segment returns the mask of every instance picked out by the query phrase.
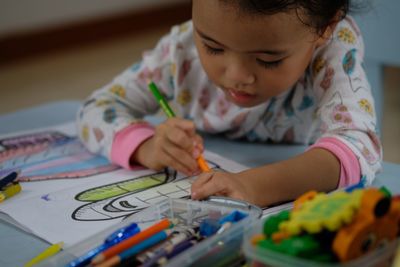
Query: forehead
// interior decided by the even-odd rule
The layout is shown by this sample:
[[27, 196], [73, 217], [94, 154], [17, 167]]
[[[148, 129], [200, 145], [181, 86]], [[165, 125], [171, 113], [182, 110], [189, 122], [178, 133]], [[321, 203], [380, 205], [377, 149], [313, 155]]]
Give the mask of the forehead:
[[313, 36], [309, 27], [303, 24], [300, 20], [295, 10], [268, 15], [256, 14], [248, 14], [241, 12], [235, 4], [231, 4], [216, 0], [193, 0], [193, 21], [195, 28], [215, 40], [233, 49], [240, 50], [277, 49], [289, 49], [299, 42], [310, 41]]

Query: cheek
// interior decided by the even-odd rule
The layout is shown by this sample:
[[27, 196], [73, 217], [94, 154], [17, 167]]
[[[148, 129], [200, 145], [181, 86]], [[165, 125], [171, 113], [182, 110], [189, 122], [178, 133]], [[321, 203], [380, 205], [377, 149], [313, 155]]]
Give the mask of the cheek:
[[303, 75], [307, 68], [311, 59], [311, 55], [306, 54], [300, 57], [293, 58], [289, 61], [285, 62], [280, 68], [272, 72], [268, 72], [268, 74], [262, 76], [262, 83], [270, 85], [265, 88], [274, 88], [275, 93], [279, 94], [286, 90], [290, 89], [294, 84], [296, 84]]
[[195, 36], [194, 40], [201, 64], [209, 79], [213, 82], [218, 84], [218, 79], [217, 78], [222, 76], [224, 69], [223, 64], [222, 55], [210, 55], [206, 50], [199, 37], [198, 37], [196, 33]]
[[222, 60], [221, 61], [221, 56], [209, 55], [204, 52], [199, 54], [202, 66], [209, 78], [211, 80], [215, 83], [219, 80], [218, 77], [222, 77], [223, 71], [223, 65], [221, 64]]
[[278, 95], [291, 88], [295, 84], [298, 79], [297, 74], [293, 74], [293, 68], [283, 66], [275, 71], [268, 70], [258, 75], [259, 85], [263, 88], [267, 88], [269, 96], [274, 96]]

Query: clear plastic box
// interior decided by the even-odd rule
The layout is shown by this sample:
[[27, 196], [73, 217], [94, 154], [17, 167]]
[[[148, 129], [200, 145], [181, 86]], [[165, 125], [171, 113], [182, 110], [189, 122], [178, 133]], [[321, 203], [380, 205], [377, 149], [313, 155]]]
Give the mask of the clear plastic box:
[[295, 257], [269, 250], [255, 247], [251, 244], [251, 237], [262, 232], [263, 225], [266, 218], [262, 220], [256, 221], [249, 231], [245, 232], [243, 240], [243, 251], [248, 262], [248, 267], [261, 267], [266, 266], [283, 267], [368, 267], [377, 266], [381, 267], [386, 266], [391, 266], [397, 249], [400, 243], [400, 238], [391, 242], [380, 248], [366, 255], [354, 260], [344, 263], [323, 263]]
[[[177, 218], [185, 225], [191, 225], [195, 222], [211, 216], [223, 216], [228, 214], [234, 210], [242, 211], [250, 215], [234, 224], [221, 234], [217, 234], [206, 239], [173, 258], [164, 266], [203, 266], [207, 262], [218, 263], [224, 266], [231, 259], [237, 259], [243, 239], [244, 232], [249, 230], [249, 228], [261, 215], [259, 210], [246, 206], [239, 202], [231, 201], [220, 201], [216, 202], [212, 201], [204, 201], [200, 202], [182, 199], [174, 199], [170, 198], [161, 202], [131, 216], [122, 222], [111, 227], [75, 245], [65, 249], [55, 256], [36, 266], [64, 266], [77, 257], [82, 255], [86, 252], [104, 242], [105, 238], [116, 230], [133, 222], [138, 223], [142, 230], [164, 218], [174, 219]], [[240, 258], [244, 259], [242, 253]], [[212, 264], [208, 266], [216, 266]]]

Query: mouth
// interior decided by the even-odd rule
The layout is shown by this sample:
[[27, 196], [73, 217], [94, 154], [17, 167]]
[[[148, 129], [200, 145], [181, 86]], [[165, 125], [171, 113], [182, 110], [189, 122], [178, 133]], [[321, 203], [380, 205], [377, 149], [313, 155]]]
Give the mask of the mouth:
[[233, 102], [240, 105], [248, 105], [252, 103], [256, 99], [256, 95], [241, 91], [229, 88], [224, 88], [227, 94], [232, 101]]

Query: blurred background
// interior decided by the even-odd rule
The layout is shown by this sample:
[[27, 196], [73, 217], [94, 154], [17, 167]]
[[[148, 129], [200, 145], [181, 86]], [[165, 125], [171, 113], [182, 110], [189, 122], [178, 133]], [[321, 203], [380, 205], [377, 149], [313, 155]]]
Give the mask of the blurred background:
[[[82, 100], [94, 90], [108, 82], [117, 74], [141, 58], [143, 51], [152, 48], [161, 36], [168, 32], [171, 26], [191, 18], [190, 0], [99, 0], [91, 1], [69, 0], [0, 0], [0, 116], [12, 112], [53, 101], [72, 100]], [[367, 56], [371, 55], [367, 64], [367, 73], [372, 65], [380, 69], [371, 74], [372, 84], [377, 84], [378, 90], [383, 92], [383, 98], [379, 96], [378, 107], [382, 109], [381, 134], [384, 147], [384, 161], [400, 163], [400, 44], [396, 46], [400, 36], [398, 15], [400, 11], [399, 0], [381, 0], [377, 9], [359, 20], [362, 30], [369, 32], [365, 38]], [[377, 27], [386, 28], [390, 24], [394, 32], [387, 34]], [[381, 6], [386, 9], [385, 16], [380, 16]], [[392, 34], [397, 40], [390, 41]]]

